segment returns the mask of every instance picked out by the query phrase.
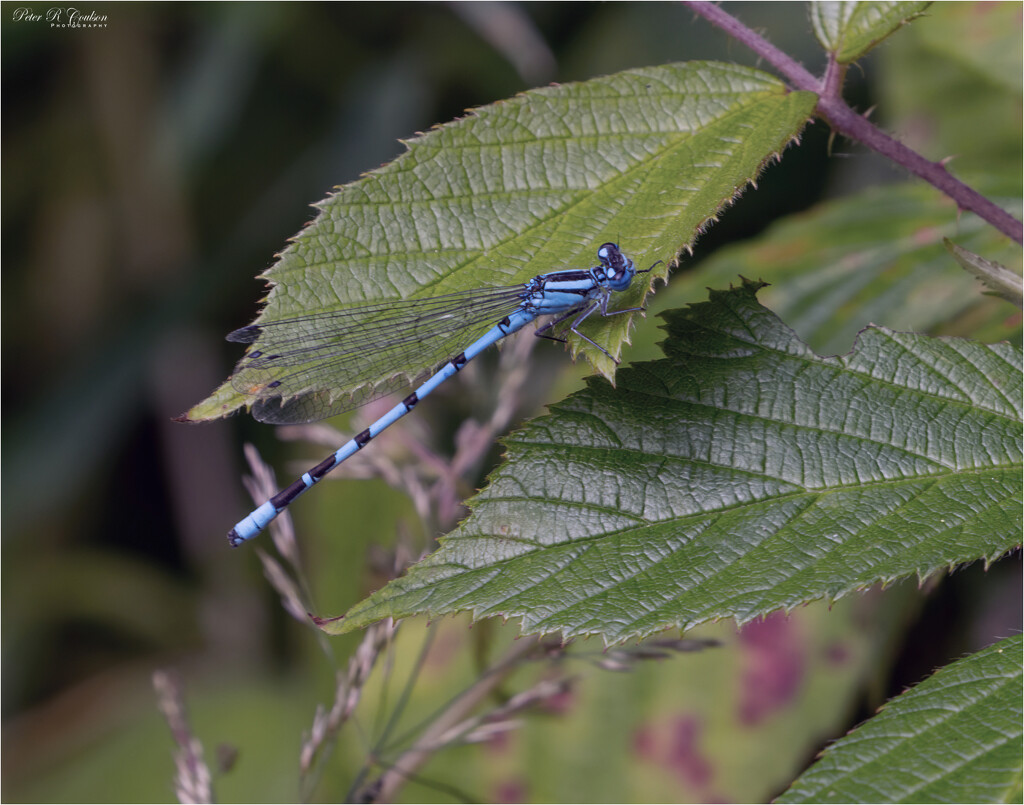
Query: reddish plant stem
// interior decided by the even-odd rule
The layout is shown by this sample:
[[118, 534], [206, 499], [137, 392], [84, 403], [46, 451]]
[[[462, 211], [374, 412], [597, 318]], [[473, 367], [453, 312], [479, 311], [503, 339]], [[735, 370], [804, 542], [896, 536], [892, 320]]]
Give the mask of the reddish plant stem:
[[898, 141], [890, 137], [853, 110], [841, 98], [841, 88], [844, 69], [831, 58], [825, 78], [820, 81], [796, 61], [713, 3], [691, 0], [685, 3], [690, 9], [751, 49], [779, 71], [796, 89], [815, 92], [819, 97], [815, 112], [837, 132], [850, 139], [858, 141], [892, 160], [931, 184], [955, 201], [960, 208], [973, 212], [1019, 244], [1024, 242], [1024, 227], [1021, 222], [994, 203], [952, 176], [941, 163], [930, 161]]

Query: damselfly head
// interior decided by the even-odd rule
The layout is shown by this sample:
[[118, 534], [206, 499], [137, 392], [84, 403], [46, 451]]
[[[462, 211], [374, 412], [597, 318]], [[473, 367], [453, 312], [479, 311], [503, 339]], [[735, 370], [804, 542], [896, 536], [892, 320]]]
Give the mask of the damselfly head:
[[613, 283], [620, 281], [625, 277], [632, 278], [633, 270], [633, 264], [620, 250], [617, 244], [608, 242], [600, 246], [597, 252], [598, 257], [605, 269], [608, 280]]

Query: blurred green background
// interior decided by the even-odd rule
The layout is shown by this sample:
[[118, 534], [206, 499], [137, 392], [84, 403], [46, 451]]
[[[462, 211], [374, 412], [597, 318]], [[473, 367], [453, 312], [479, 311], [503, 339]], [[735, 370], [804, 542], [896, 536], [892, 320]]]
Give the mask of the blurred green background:
[[[229, 551], [223, 534], [250, 506], [241, 483], [243, 441], [256, 442], [284, 479], [328, 451], [322, 446], [295, 448], [247, 417], [197, 427], [170, 421], [223, 381], [240, 352], [222, 337], [254, 316], [264, 286], [254, 278], [313, 214], [309, 204], [403, 151], [398, 140], [524, 89], [670, 61], [720, 59], [756, 65], [755, 57], [674, 3], [96, 4], [79, 9], [106, 16], [105, 27], [63, 28], [14, 17], [15, 5], [3, 5], [3, 508], [3, 799], [7, 801], [165, 801], [173, 798], [173, 742], [157, 710], [149, 676], [158, 667], [179, 669], [196, 732], [212, 765], [217, 745], [235, 746], [239, 760], [213, 783], [222, 801], [289, 801], [298, 797], [297, 752], [317, 702], [330, 702], [334, 671], [359, 639], [333, 640], [327, 657], [312, 630], [285, 615], [252, 550]], [[453, 802], [461, 795], [487, 800], [720, 801], [766, 798], [780, 791], [821, 745], [935, 666], [1021, 626], [1018, 556], [987, 571], [974, 566], [921, 592], [911, 583], [736, 630], [726, 624], [707, 629], [724, 647], [617, 675], [588, 667], [565, 710], [540, 717], [502, 743], [444, 753], [406, 797]], [[956, 19], [916, 22], [850, 72], [847, 99], [897, 127], [933, 159], [957, 152], [998, 192], [1020, 197], [1020, 4], [1003, 4], [970, 45], [941, 33], [962, 25]], [[431, 539], [407, 499], [379, 481], [345, 481], [306, 497], [296, 513], [318, 613], [337, 614], [383, 582], [366, 570], [371, 544], [393, 545], [397, 531]], [[701, 261], [723, 245], [755, 236], [779, 218], [864, 187], [904, 179], [891, 165], [842, 141], [829, 148], [828, 132], [818, 123], [704, 237], [667, 298], [680, 303], [702, 299]], [[465, 620], [444, 621], [435, 676], [425, 671], [415, 696], [438, 703], [473, 679], [472, 644], [506, 645], [513, 626], [466, 631]], [[727, 9], [816, 72], [824, 63], [801, 3], [734, 3]], [[314, 798], [341, 799], [367, 752], [369, 727], [348, 730]], [[1021, 328], [1013, 308], [993, 306], [943, 331], [1009, 337]], [[558, 389], [537, 403], [554, 401], [586, 372], [549, 347], [540, 358]], [[417, 412], [443, 451], [457, 424], [458, 406], [437, 404]], [[411, 623], [398, 648], [398, 665], [417, 652], [425, 626]], [[636, 357], [652, 355], [657, 320], [649, 316], [637, 334]], [[953, 114], [935, 115], [955, 90], [962, 100]], [[368, 726], [385, 706], [376, 698], [363, 718]], [[667, 707], [702, 715], [671, 722]], [[739, 713], [731, 726], [713, 720], [720, 712]], [[999, 59], [960, 58], [986, 49]]]

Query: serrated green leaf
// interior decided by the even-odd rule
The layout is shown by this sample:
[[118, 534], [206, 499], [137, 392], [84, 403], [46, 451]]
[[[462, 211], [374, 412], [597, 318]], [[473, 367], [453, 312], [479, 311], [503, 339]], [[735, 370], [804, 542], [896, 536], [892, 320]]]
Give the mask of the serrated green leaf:
[[947, 238], [943, 238], [943, 244], [961, 266], [984, 283], [1002, 298], [1022, 308], [1022, 280], [1020, 275], [1011, 271], [1004, 266], [996, 262], [988, 260], [952, 242]]
[[[365, 304], [430, 297], [462, 290], [514, 284], [551, 270], [595, 265], [596, 246], [605, 241], [621, 242], [623, 250], [644, 267], [659, 259], [669, 262], [800, 132], [817, 99], [812, 93], [789, 93], [783, 83], [765, 73], [728, 64], [696, 62], [630, 71], [581, 83], [537, 89], [483, 108], [408, 142], [408, 152], [321, 202], [319, 216], [298, 235], [265, 276], [273, 285], [258, 322], [269, 322]], [[628, 315], [585, 322], [586, 333], [616, 355], [629, 333]], [[188, 413], [191, 420], [220, 416], [245, 405], [248, 398], [227, 385]], [[404, 366], [396, 359], [388, 368], [392, 375], [417, 376], [450, 358], [442, 343], [428, 365]], [[614, 365], [599, 351], [572, 343], [609, 377]], [[335, 376], [327, 390], [337, 398], [365, 387]], [[621, 299], [622, 307], [637, 306], [646, 294], [647, 284], [636, 283]], [[661, 265], [650, 277], [667, 275], [667, 265]], [[381, 353], [374, 358], [386, 366], [391, 356]], [[481, 333], [467, 332], [467, 344]]]
[[506, 440], [509, 459], [471, 504], [472, 514], [434, 554], [329, 626], [330, 631], [348, 631], [383, 617], [471, 611], [478, 617], [499, 615], [521, 619], [524, 631], [599, 635], [616, 642], [727, 616], [744, 621], [818, 598], [835, 599], [856, 589], [914, 574], [922, 577], [959, 563], [996, 558], [1016, 545], [1020, 536], [1021, 407], [1021, 350], [1006, 344], [989, 345], [868, 328], [850, 355], [819, 358], [756, 299], [757, 283], [745, 283], [742, 288], [711, 294], [711, 301], [667, 314], [666, 358], [621, 371], [618, 389], [598, 380]]
[[840, 64], [847, 64], [858, 59], [907, 22], [920, 15], [932, 3], [928, 2], [813, 2], [808, 5], [813, 29], [818, 40], [829, 52], [833, 53]]
[[777, 802], [824, 802], [991, 803], [1020, 801], [1022, 766], [1022, 638], [1018, 634], [943, 668], [925, 681], [888, 703], [879, 714], [825, 750], [822, 756]]
[[[704, 288], [724, 286], [739, 274], [770, 282], [760, 298], [822, 355], [847, 352], [857, 332], [868, 322], [918, 331], [931, 331], [983, 300], [976, 282], [950, 261], [942, 239], [951, 236], [965, 248], [1020, 266], [1020, 247], [973, 214], [958, 214], [953, 204], [934, 189], [918, 182], [869, 189], [850, 197], [821, 204], [808, 212], [778, 222], [754, 239], [720, 249], [693, 272], [678, 275], [666, 293], [655, 296], [652, 306], [677, 306]], [[1019, 202], [995, 199], [1019, 215]]]

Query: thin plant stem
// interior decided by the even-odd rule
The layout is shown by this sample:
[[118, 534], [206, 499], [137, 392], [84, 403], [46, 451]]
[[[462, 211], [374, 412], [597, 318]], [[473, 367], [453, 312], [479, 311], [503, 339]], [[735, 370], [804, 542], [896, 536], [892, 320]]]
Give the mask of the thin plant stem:
[[508, 675], [518, 667], [522, 660], [537, 648], [539, 642], [535, 637], [518, 641], [500, 661], [454, 701], [422, 734], [416, 745], [405, 751], [375, 783], [363, 790], [371, 793], [372, 801], [381, 802], [392, 801], [406, 781], [438, 750], [438, 739], [448, 734], [453, 727], [466, 720], [472, 711], [497, 688]]
[[152, 680], [157, 695], [159, 708], [168, 725], [177, 748], [174, 756], [176, 770], [174, 780], [175, 793], [180, 803], [210, 803], [214, 801], [212, 787], [212, 775], [204, 759], [202, 745], [191, 729], [184, 704], [184, 695], [181, 682], [177, 675], [171, 671], [158, 670], [153, 673]]
[[1019, 243], [1024, 243], [1024, 225], [1013, 216], [950, 174], [942, 162], [933, 162], [886, 134], [848, 106], [841, 95], [844, 66], [837, 64], [831, 54], [825, 77], [819, 80], [800, 64], [715, 4], [698, 0], [686, 0], [685, 4], [694, 12], [748, 47], [785, 77], [796, 89], [814, 92], [819, 95], [815, 112], [838, 133], [887, 157], [932, 185], [956, 202], [959, 208], [973, 212], [1001, 232]]

